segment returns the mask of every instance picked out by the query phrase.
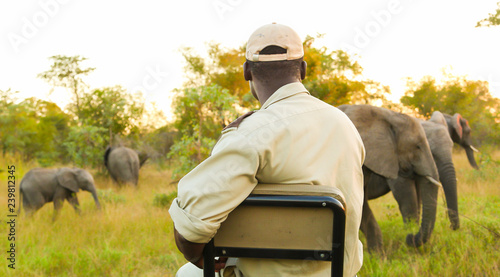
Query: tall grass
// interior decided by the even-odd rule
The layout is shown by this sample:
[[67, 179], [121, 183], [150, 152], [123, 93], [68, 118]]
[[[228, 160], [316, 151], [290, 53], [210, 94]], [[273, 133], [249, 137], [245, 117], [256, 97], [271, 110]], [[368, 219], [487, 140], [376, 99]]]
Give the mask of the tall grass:
[[[53, 205], [48, 203], [31, 218], [26, 218], [23, 212], [17, 219], [16, 234], [16, 269], [8, 269], [6, 258], [8, 228], [0, 228], [0, 251], [5, 257], [0, 257], [0, 276], [174, 276], [176, 271], [185, 261], [176, 248], [173, 238], [173, 226], [165, 203], [175, 191], [176, 185], [171, 185], [171, 173], [167, 170], [160, 170], [152, 165], [147, 165], [140, 170], [139, 188], [116, 188], [107, 177], [94, 173], [103, 209], [97, 212], [91, 195], [86, 192], [78, 192], [82, 213], [78, 217], [69, 204], [65, 204], [56, 222], [52, 223]], [[500, 238], [496, 236], [500, 231], [500, 166], [496, 161], [500, 161], [500, 151], [481, 157], [481, 171], [470, 168], [463, 151], [454, 154], [458, 180], [459, 208], [461, 215], [461, 228], [455, 232], [450, 229], [441, 190], [436, 224], [430, 241], [419, 249], [406, 246], [404, 242], [407, 234], [418, 230], [418, 226], [404, 226], [397, 204], [391, 194], [371, 201], [370, 204], [381, 227], [384, 238], [384, 254], [371, 254], [365, 251], [364, 265], [358, 276], [500, 276]], [[25, 164], [12, 157], [0, 159], [0, 179], [2, 190], [0, 194], [0, 218], [7, 220], [6, 172], [8, 163], [16, 165], [17, 185], [24, 174], [37, 164]], [[364, 243], [364, 236], [359, 235]]]
[[[173, 225], [166, 208], [159, 208], [153, 205], [155, 194], [169, 194], [175, 189], [175, 185], [170, 185], [170, 171], [157, 171], [153, 166], [147, 165], [140, 170], [139, 189], [129, 187], [117, 189], [108, 178], [94, 174], [103, 209], [98, 212], [90, 194], [86, 192], [78, 192], [82, 212], [81, 216], [77, 216], [71, 206], [66, 202], [57, 220], [52, 223], [53, 205], [48, 203], [31, 218], [27, 218], [23, 212], [17, 219], [19, 223], [16, 227], [16, 269], [7, 268], [6, 254], [1, 257], [0, 276], [173, 276], [175, 272], [184, 262], [182, 255], [177, 251], [173, 238]], [[7, 203], [6, 190], [1, 192], [0, 207], [0, 218], [7, 219]], [[28, 170], [19, 163], [3, 160], [0, 165], [2, 169], [9, 163], [18, 166], [17, 177], [19, 181]], [[2, 228], [4, 235], [0, 241], [1, 253], [6, 253], [8, 245], [7, 236], [7, 228]], [[6, 172], [1, 172], [1, 182], [6, 183]]]

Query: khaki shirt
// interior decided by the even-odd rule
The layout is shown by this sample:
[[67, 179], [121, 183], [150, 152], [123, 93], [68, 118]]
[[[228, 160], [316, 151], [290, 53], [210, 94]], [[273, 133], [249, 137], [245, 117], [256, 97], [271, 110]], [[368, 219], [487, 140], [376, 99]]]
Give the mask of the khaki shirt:
[[[361, 268], [363, 256], [362, 247], [358, 233], [361, 220], [363, 200], [363, 183], [362, 166], [365, 155], [363, 143], [355, 127], [345, 114], [336, 108], [310, 95], [301, 82], [286, 84], [276, 91], [258, 111], [247, 117], [236, 127], [226, 128], [209, 157], [181, 179], [178, 185], [178, 196], [173, 202], [169, 210], [176, 229], [186, 240], [197, 243], [207, 243], [216, 233], [221, 223], [226, 219], [228, 214], [246, 198], [258, 183], [291, 184], [303, 183], [336, 187], [342, 191], [346, 202], [346, 232], [344, 266], [344, 276], [354, 276]], [[327, 276], [330, 271], [330, 263], [309, 261], [254, 259], [239, 259], [237, 266], [244, 276]]]

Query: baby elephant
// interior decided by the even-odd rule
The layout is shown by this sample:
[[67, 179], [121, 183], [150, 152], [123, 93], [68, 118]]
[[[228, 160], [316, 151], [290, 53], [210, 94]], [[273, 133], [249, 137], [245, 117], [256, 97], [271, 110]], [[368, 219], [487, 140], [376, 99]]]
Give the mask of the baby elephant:
[[61, 168], [57, 169], [35, 168], [26, 173], [20, 184], [20, 191], [24, 208], [28, 215], [32, 214], [42, 207], [45, 203], [54, 202], [54, 210], [53, 221], [57, 218], [58, 213], [62, 206], [65, 199], [72, 205], [77, 213], [80, 213], [78, 200], [76, 193], [81, 189], [91, 193], [95, 201], [97, 208], [100, 209], [100, 205], [92, 176], [88, 171], [78, 168]]

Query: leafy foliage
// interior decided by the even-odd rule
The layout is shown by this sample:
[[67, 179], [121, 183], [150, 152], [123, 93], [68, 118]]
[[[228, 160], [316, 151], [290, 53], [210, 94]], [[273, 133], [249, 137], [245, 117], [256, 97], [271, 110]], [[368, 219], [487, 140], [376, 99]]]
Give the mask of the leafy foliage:
[[[316, 38], [307, 36], [303, 43], [304, 49], [304, 59], [307, 63], [306, 77], [303, 83], [313, 95], [334, 106], [350, 103], [373, 103], [379, 100], [386, 102], [385, 94], [389, 93], [389, 89], [372, 80], [361, 80], [362, 68], [358, 62], [353, 60], [344, 50], [329, 51], [326, 47], [317, 48], [313, 45]], [[184, 86], [189, 87], [216, 84], [223, 88], [228, 90], [230, 94], [236, 97], [239, 105], [248, 108], [256, 108], [258, 103], [249, 92], [249, 87], [243, 77], [243, 64], [245, 60], [245, 45], [238, 48], [227, 49], [216, 43], [210, 43], [208, 47], [208, 59], [204, 59], [200, 56], [193, 53], [192, 48], [182, 48], [181, 52], [186, 62], [186, 70], [188, 77], [188, 81]]]
[[181, 131], [182, 137], [174, 143], [168, 155], [169, 158], [174, 158], [179, 162], [174, 171], [175, 176], [181, 175], [186, 173], [199, 163], [208, 157], [209, 153], [221, 131], [229, 122], [237, 117], [235, 108], [236, 98], [226, 90], [217, 85], [203, 86], [176, 91], [176, 96], [173, 101], [175, 120], [174, 126]]
[[192, 87], [216, 85], [228, 91], [231, 95], [235, 96], [238, 104], [244, 107], [256, 107], [258, 103], [250, 93], [249, 87], [243, 77], [243, 68], [242, 66], [245, 61], [245, 46], [227, 49], [216, 43], [211, 43], [207, 45], [208, 58], [206, 59], [194, 53], [192, 48], [186, 47], [181, 49], [181, 53], [185, 60], [186, 64], [185, 69], [188, 80], [183, 87]]
[[485, 27], [496, 26], [500, 25], [500, 2], [497, 3], [498, 7], [494, 13], [489, 14], [487, 18], [483, 19], [478, 22], [477, 21], [476, 27]]
[[169, 208], [172, 202], [177, 196], [177, 191], [174, 191], [168, 194], [161, 193], [159, 194], [155, 194], [153, 201], [153, 206], [163, 208]]
[[109, 134], [107, 141], [112, 140], [112, 134], [119, 134], [124, 135], [133, 129], [144, 113], [144, 102], [140, 97], [136, 97], [126, 92], [126, 90], [119, 85], [114, 87], [107, 87], [91, 90], [93, 91], [82, 96], [81, 103], [80, 114], [82, 123], [89, 126], [99, 126], [108, 130]]
[[107, 129], [100, 127], [83, 125], [85, 126], [75, 126], [71, 127], [67, 139], [63, 144], [68, 150], [69, 155], [74, 164], [80, 167], [93, 167], [95, 168], [102, 165], [103, 155], [106, 144], [105, 138], [107, 131]]
[[27, 160], [37, 158], [41, 165], [45, 165], [57, 160], [62, 162], [66, 153], [62, 144], [67, 135], [69, 128], [70, 116], [63, 112], [56, 104], [34, 98], [26, 99], [16, 105], [13, 91], [8, 90], [1, 93], [0, 108], [0, 145], [4, 156], [7, 152], [20, 154]]
[[452, 115], [458, 113], [468, 120], [473, 132], [473, 139], [476, 140], [474, 144], [479, 145], [483, 143], [492, 144], [497, 144], [500, 139], [500, 116], [498, 112], [500, 109], [500, 100], [491, 96], [488, 87], [488, 83], [484, 81], [469, 80], [464, 77], [454, 76], [448, 74], [440, 85], [434, 78], [429, 76], [425, 77], [418, 83], [411, 80], [408, 83], [408, 90], [400, 101], [405, 105], [412, 108], [424, 117], [429, 118], [435, 110]]
[[88, 59], [79, 55], [73, 56], [56, 55], [49, 58], [53, 62], [50, 69], [39, 74], [38, 76], [46, 81], [53, 86], [63, 87], [69, 89], [75, 101], [72, 106], [72, 109], [79, 118], [80, 116], [80, 104], [82, 95], [87, 87], [82, 78], [82, 75], [87, 75], [96, 69], [94, 68], [82, 68], [81, 63]]

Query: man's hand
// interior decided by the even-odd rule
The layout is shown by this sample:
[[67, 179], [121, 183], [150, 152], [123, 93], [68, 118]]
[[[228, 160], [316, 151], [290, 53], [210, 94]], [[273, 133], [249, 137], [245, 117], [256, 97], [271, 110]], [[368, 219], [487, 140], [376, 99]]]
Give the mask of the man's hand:
[[[197, 266], [198, 268], [203, 269], [203, 262], [204, 264], [203, 255], [203, 250], [206, 244], [204, 243], [194, 243], [187, 240], [174, 228], [174, 235], [176, 244], [179, 250], [184, 256], [187, 260]], [[227, 260], [226, 256], [215, 260], [215, 268], [216, 272], [224, 268]]]

